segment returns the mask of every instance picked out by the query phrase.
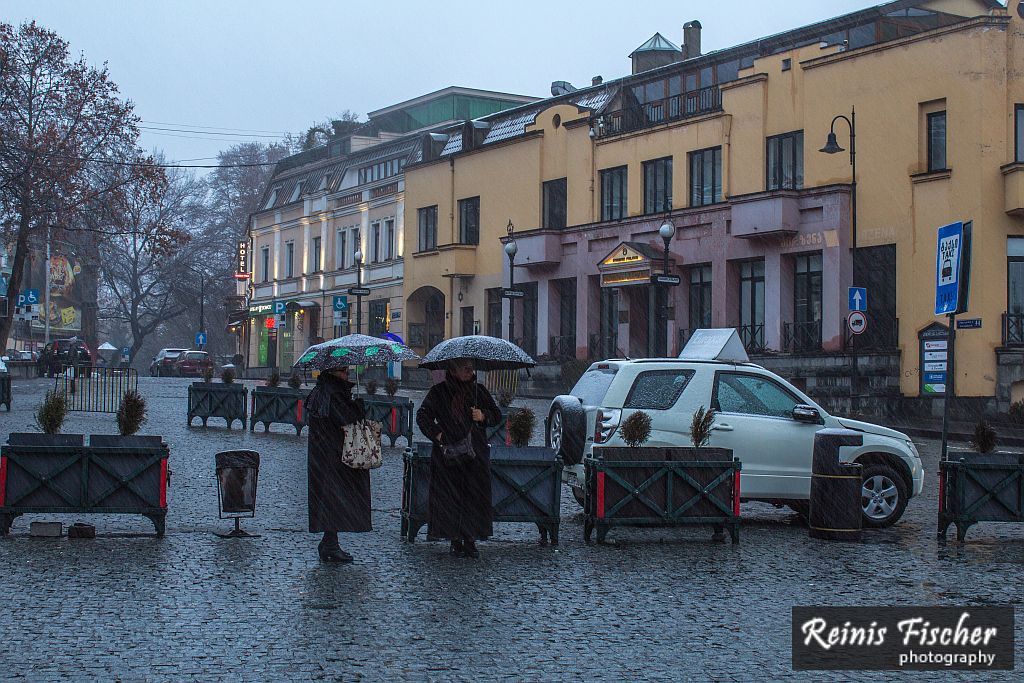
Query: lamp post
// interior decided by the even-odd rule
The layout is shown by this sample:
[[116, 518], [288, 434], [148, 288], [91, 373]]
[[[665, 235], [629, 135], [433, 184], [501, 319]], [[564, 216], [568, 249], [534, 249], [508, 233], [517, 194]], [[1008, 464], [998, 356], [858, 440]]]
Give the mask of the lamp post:
[[205, 321], [205, 281], [206, 273], [191, 266], [186, 265], [185, 268], [200, 276], [199, 326], [197, 332], [201, 333], [205, 333], [204, 327]]
[[[514, 291], [514, 270], [515, 258], [518, 251], [518, 247], [514, 237], [514, 225], [510, 219], [507, 226], [507, 233], [509, 240], [504, 247], [504, 251], [508, 257], [510, 266], [509, 269], [510, 276], [509, 283], [509, 289]], [[515, 298], [509, 297], [510, 310], [509, 325], [509, 341], [515, 344], [514, 335], [514, 308]]]
[[[852, 265], [852, 284], [856, 287], [858, 283], [857, 270], [857, 184], [856, 161], [856, 126], [855, 107], [851, 107], [850, 118], [843, 115], [838, 115], [833, 118], [825, 146], [820, 151], [827, 154], [834, 154], [846, 151], [838, 144], [834, 129], [837, 121], [842, 120], [847, 123], [850, 131], [850, 143], [849, 147], [850, 163], [852, 169], [851, 192], [851, 243]], [[859, 410], [859, 398], [858, 394], [859, 376], [858, 359], [855, 346], [851, 339], [852, 361], [851, 394], [851, 409], [855, 411]]]
[[[361, 280], [361, 266], [363, 255], [361, 249], [357, 248], [353, 255], [356, 267], [356, 272], [357, 278], [356, 289], [361, 291], [362, 287]], [[356, 297], [357, 303], [357, 307], [356, 316], [357, 320], [356, 325], [356, 332], [357, 334], [361, 333], [361, 301], [362, 297], [361, 293], [357, 293]]]
[[[667, 217], [659, 229], [659, 234], [664, 242], [664, 254], [663, 275], [669, 275], [669, 256], [670, 244], [676, 233], [676, 229], [673, 223]], [[666, 281], [664, 285], [664, 298], [662, 330], [665, 336], [664, 351], [665, 355], [668, 356], [669, 335], [668, 331], [669, 309], [669, 294], [671, 285]]]

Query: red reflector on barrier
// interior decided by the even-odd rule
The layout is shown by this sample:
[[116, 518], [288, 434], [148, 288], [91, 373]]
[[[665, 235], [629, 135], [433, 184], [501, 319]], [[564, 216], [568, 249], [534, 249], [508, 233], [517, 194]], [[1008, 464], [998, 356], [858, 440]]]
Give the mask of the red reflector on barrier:
[[[945, 509], [945, 472], [940, 471], [938, 478], [938, 512], [943, 513]], [[2, 495], [1, 491], [0, 495]]]
[[392, 407], [391, 412], [391, 429], [392, 433], [397, 432], [397, 408]]
[[597, 509], [596, 513], [598, 519], [604, 519], [605, 513], [605, 472], [597, 472], [597, 492], [596, 497]]
[[160, 508], [167, 509], [167, 498], [166, 493], [168, 478], [168, 463], [166, 458], [162, 458], [160, 465], [160, 502], [159, 504]]
[[7, 459], [4, 457], [0, 457], [0, 507], [3, 507], [5, 501], [7, 469]]
[[303, 417], [303, 399], [299, 399], [297, 405], [297, 422], [302, 423]]
[[740, 471], [736, 470], [734, 474], [734, 498], [733, 513], [735, 517], [740, 517], [740, 483], [741, 485]]

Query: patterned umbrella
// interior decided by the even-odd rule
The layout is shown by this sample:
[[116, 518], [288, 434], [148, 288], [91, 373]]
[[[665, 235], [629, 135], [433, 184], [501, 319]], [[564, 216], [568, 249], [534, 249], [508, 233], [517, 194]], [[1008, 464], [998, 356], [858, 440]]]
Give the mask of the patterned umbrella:
[[454, 361], [460, 359], [472, 359], [476, 370], [514, 369], [535, 367], [535, 361], [519, 347], [509, 341], [493, 337], [478, 335], [470, 335], [443, 341], [432, 349], [421, 361], [420, 367], [431, 369], [445, 369]]
[[343, 366], [384, 365], [388, 363], [419, 359], [419, 357], [407, 347], [396, 342], [360, 334], [351, 334], [311, 346], [303, 353], [295, 364], [296, 369], [322, 371]]

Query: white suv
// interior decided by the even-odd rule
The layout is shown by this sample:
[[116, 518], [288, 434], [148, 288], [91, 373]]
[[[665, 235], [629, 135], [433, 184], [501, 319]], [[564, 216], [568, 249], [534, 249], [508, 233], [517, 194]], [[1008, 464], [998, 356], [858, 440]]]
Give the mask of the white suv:
[[863, 464], [863, 506], [865, 527], [887, 527], [901, 518], [910, 497], [922, 493], [923, 467], [915, 445], [905, 434], [880, 426], [831, 415], [781, 377], [755, 364], [681, 359], [607, 360], [592, 364], [569, 394], [554, 398], [546, 421], [547, 443], [559, 452], [566, 464], [562, 477], [582, 504], [583, 458], [591, 453], [594, 445], [624, 446], [618, 427], [633, 411], [643, 410], [653, 418], [649, 446], [691, 446], [689, 430], [693, 413], [702, 405], [716, 411], [710, 446], [728, 448], [742, 462], [741, 493], [743, 500], [757, 500], [786, 505], [805, 515], [810, 492], [812, 450], [815, 432], [823, 428], [847, 428], [863, 433], [863, 446], [842, 448], [841, 460]]

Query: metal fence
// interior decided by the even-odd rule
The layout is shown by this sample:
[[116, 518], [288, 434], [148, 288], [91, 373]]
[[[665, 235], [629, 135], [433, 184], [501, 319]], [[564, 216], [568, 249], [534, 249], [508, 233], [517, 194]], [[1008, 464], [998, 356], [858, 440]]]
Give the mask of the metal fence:
[[66, 394], [69, 411], [116, 413], [120, 406], [123, 396], [130, 391], [138, 391], [138, 372], [129, 368], [114, 368], [87, 366], [70, 366], [63, 369], [58, 375], [55, 381], [55, 390]]

